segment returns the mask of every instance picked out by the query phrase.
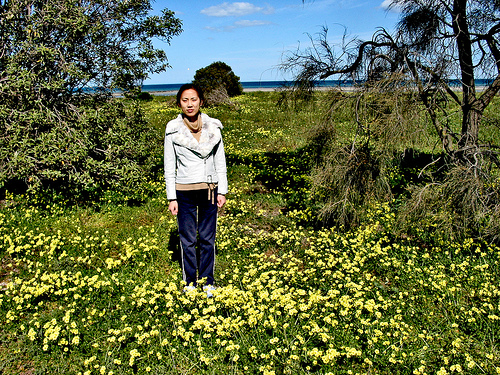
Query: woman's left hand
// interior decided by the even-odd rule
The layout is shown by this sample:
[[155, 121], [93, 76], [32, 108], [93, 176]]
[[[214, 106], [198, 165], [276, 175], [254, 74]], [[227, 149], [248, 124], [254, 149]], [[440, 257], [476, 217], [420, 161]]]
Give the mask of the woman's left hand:
[[218, 194], [217, 199], [217, 205], [219, 208], [223, 207], [226, 202], [226, 197], [224, 195], [220, 194]]

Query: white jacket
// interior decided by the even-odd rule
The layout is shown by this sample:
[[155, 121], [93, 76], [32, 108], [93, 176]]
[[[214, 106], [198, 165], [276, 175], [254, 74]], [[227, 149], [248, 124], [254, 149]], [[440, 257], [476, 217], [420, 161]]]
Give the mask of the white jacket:
[[201, 133], [199, 143], [193, 136], [183, 121], [182, 115], [168, 122], [165, 133], [164, 148], [164, 172], [166, 184], [167, 199], [171, 200], [176, 198], [175, 184], [207, 183], [218, 183], [218, 194], [224, 194], [228, 193], [227, 173], [224, 149], [221, 135], [222, 123], [218, 120], [201, 113], [202, 123]]

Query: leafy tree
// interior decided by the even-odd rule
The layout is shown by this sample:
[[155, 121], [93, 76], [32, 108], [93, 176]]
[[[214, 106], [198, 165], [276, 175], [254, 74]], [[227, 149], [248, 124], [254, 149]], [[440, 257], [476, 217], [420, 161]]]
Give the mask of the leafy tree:
[[[380, 120], [395, 120], [399, 126], [407, 126], [408, 112], [415, 116], [415, 111], [401, 112], [399, 118], [389, 117], [394, 107], [385, 112], [380, 106], [367, 105], [372, 111], [359, 112], [360, 108], [368, 108], [361, 104], [372, 100], [374, 92], [399, 97], [413, 98], [415, 107], [422, 105], [441, 143], [446, 169], [441, 183], [426, 186], [428, 199], [447, 199], [455, 203], [449, 206], [425, 202], [420, 190], [414, 190], [415, 203], [405, 214], [418, 212], [425, 216], [426, 208], [447, 206], [448, 214], [434, 218], [448, 226], [449, 232], [465, 233], [471, 228], [479, 232], [499, 218], [500, 199], [492, 167], [499, 167], [498, 147], [480, 139], [485, 111], [500, 90], [500, 2], [493, 0], [392, 0], [391, 7], [401, 12], [401, 17], [394, 34], [379, 28], [368, 41], [344, 38], [340, 45], [331, 45], [327, 39], [328, 29], [324, 28], [317, 39], [310, 37], [313, 44], [309, 49], [290, 52], [285, 58], [281, 67], [286, 70], [294, 72], [297, 85], [333, 77], [340, 79], [351, 79], [365, 84], [359, 92], [355, 108], [359, 134], [366, 137], [356, 137], [372, 143], [376, 138], [373, 126], [379, 120], [378, 135], [386, 132], [385, 139], [390, 141], [395, 125]], [[476, 86], [477, 78], [487, 79], [488, 84], [479, 91]], [[457, 127], [451, 119], [458, 114], [452, 112], [458, 106], [461, 126]], [[350, 157], [356, 158], [355, 151], [360, 147], [351, 147]], [[342, 198], [329, 197], [334, 200], [333, 205], [340, 202]], [[458, 79], [460, 92], [452, 85]], [[459, 197], [473, 198], [474, 202]]]
[[223, 62], [214, 62], [208, 66], [197, 70], [194, 77], [193, 83], [197, 84], [204, 91], [206, 98], [210, 97], [210, 94], [217, 91], [225, 91], [229, 97], [236, 96], [242, 94], [243, 90], [240, 82], [240, 78], [235, 74], [230, 66]]
[[[500, 5], [499, 1], [435, 0], [392, 0], [391, 7], [400, 9], [402, 17], [394, 36], [384, 29], [379, 29], [370, 41], [347, 40], [340, 46], [331, 46], [327, 40], [327, 28], [320, 36], [311, 49], [290, 53], [281, 67], [286, 70], [296, 70], [296, 82], [322, 80], [333, 76], [365, 80], [372, 80], [378, 76], [398, 75], [400, 81], [406, 81], [416, 88], [442, 141], [444, 150], [449, 154], [459, 154], [479, 146], [479, 130], [483, 113], [500, 89]], [[462, 114], [462, 126], [459, 134], [437, 115], [437, 111], [446, 111], [440, 98], [446, 92], [460, 107]], [[490, 78], [490, 83], [479, 93], [476, 87], [476, 78]], [[464, 96], [458, 96], [449, 81], [458, 77]]]
[[150, 16], [151, 0], [51, 0], [5, 0], [0, 7], [1, 37], [1, 80], [4, 85], [29, 79], [23, 86], [28, 86], [32, 90], [31, 94], [51, 104], [53, 100], [60, 100], [60, 95], [69, 96], [90, 86], [106, 89], [118, 88], [128, 90], [139, 84], [151, 73], [159, 72], [167, 68], [165, 51], [153, 47], [152, 38], [158, 38], [168, 42], [181, 32], [181, 24], [171, 11], [164, 10], [161, 16]]
[[[107, 188], [137, 190], [134, 182], [142, 179], [151, 166], [152, 150], [151, 133], [145, 128], [141, 113], [136, 109], [127, 110], [121, 101], [110, 100], [113, 89], [134, 90], [149, 74], [161, 71], [168, 67], [165, 51], [153, 47], [153, 39], [159, 39], [168, 42], [181, 32], [181, 23], [171, 11], [164, 10], [161, 15], [148, 15], [152, 9], [149, 0], [2, 0], [0, 7], [0, 188], [43, 189], [49, 186], [75, 196], [84, 193], [88, 196]], [[88, 92], [92, 86], [97, 92]], [[140, 144], [141, 139], [150, 143]]]

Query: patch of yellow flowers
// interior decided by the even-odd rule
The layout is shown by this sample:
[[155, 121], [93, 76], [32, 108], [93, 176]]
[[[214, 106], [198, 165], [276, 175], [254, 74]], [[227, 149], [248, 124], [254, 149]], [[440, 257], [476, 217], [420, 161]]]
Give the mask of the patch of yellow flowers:
[[[393, 216], [388, 206], [376, 206], [369, 224], [348, 234], [339, 234], [334, 229], [314, 231], [295, 224], [295, 218], [302, 219], [311, 213], [298, 211], [288, 214], [288, 220], [272, 230], [263, 231], [246, 220], [248, 213], [266, 218], [268, 214], [250, 202], [229, 200], [224, 215], [219, 219], [217, 280], [219, 284], [211, 299], [200, 289], [183, 294], [180, 272], [173, 263], [168, 270], [155, 269], [157, 258], [165, 244], [147, 227], [139, 237], [112, 243], [105, 232], [86, 236], [81, 233], [45, 233], [12, 226], [8, 211], [0, 212], [0, 243], [8, 272], [0, 298], [1, 324], [39, 356], [69, 359], [76, 374], [173, 373], [260, 373], [264, 374], [339, 373], [362, 374], [393, 373], [417, 374], [500, 373], [500, 355], [496, 336], [500, 330], [499, 249], [473, 243], [447, 244], [434, 248], [420, 248], [410, 243], [394, 243], [389, 237]], [[26, 217], [35, 215], [30, 209]]]

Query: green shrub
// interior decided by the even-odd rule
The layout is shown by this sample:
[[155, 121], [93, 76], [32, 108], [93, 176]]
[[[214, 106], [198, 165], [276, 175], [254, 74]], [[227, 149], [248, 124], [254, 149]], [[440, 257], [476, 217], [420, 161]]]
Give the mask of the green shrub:
[[[207, 102], [206, 104], [218, 104], [218, 101], [225, 102], [226, 100], [225, 94], [230, 97], [234, 97], [243, 93], [243, 88], [240, 83], [240, 78], [233, 72], [231, 67], [222, 62], [214, 62], [208, 66], [197, 70], [194, 77], [193, 83], [197, 84], [204, 92]], [[217, 94], [216, 97], [211, 100], [212, 93]]]
[[41, 111], [6, 111], [4, 106], [0, 112], [3, 136], [0, 140], [0, 187], [4, 195], [6, 190], [18, 193], [24, 192], [39, 193], [55, 192], [61, 197], [72, 202], [95, 200], [103, 196], [106, 190], [112, 190], [133, 199], [146, 178], [150, 176], [161, 155], [161, 137], [148, 126], [137, 103], [130, 101], [111, 100], [97, 103], [92, 99], [84, 99], [79, 103], [70, 103], [62, 110], [55, 111], [45, 108]]
[[431, 238], [436, 235], [449, 241], [462, 241], [468, 238], [480, 238], [489, 242], [500, 243], [500, 237], [499, 224], [500, 200], [499, 178], [489, 173], [479, 173], [475, 170], [461, 166], [447, 167], [447, 173], [440, 179], [428, 184], [412, 185], [410, 189], [410, 195], [401, 208], [397, 217], [401, 232], [413, 235], [417, 235], [423, 231]]
[[[110, 93], [117, 89], [136, 93], [138, 85], [151, 74], [163, 71], [168, 66], [166, 52], [153, 46], [153, 39], [160, 39], [167, 43], [182, 31], [180, 20], [174, 17], [174, 12], [164, 9], [160, 15], [149, 15], [152, 9], [150, 0], [107, 2], [96, 0], [78, 2], [63, 0], [18, 0], [4, 2], [0, 5], [2, 50], [0, 63], [0, 197], [7, 189], [16, 192], [37, 191], [47, 196], [57, 195], [78, 201], [99, 198], [107, 188], [127, 195], [137, 193], [139, 184], [150, 172], [156, 153], [156, 135], [149, 130], [138, 107], [125, 108], [124, 102], [110, 100]], [[88, 94], [88, 87], [94, 87], [95, 94]]]

